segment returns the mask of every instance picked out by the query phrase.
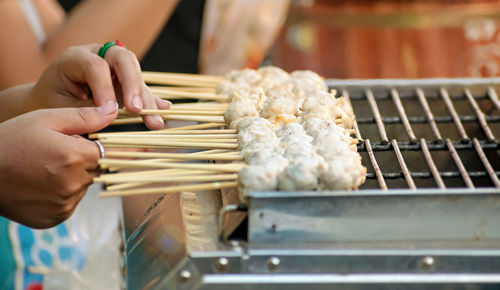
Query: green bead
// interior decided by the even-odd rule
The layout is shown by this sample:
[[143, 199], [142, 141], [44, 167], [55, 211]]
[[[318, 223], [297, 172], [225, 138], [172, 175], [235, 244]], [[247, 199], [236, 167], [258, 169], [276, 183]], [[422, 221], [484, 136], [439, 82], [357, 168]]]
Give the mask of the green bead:
[[104, 58], [107, 51], [107, 50], [116, 45], [116, 41], [111, 41], [106, 43], [99, 49], [98, 54], [100, 57]]

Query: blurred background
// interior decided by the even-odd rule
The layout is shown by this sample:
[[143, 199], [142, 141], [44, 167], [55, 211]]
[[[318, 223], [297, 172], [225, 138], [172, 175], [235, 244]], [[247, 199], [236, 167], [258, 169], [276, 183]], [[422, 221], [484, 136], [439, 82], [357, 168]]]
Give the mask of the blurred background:
[[[287, 70], [310, 69], [330, 78], [404, 78], [496, 76], [500, 74], [500, 36], [499, 32], [500, 0], [430, 0], [426, 1], [406, 0], [381, 1], [315, 0], [277, 0], [273, 1], [253, 0], [182, 0], [142, 62], [143, 70], [149, 70], [217, 74], [223, 74], [231, 69], [245, 67], [257, 67], [265, 58], [267, 63], [279, 66]], [[80, 1], [60, 0], [60, 4], [68, 11]]]
[[271, 62], [288, 70], [308, 68], [331, 78], [403, 78], [499, 76], [500, 44], [499, 23], [500, 9], [500, 1], [488, 0], [378, 1], [308, 0], [292, 1], [287, 19], [271, 53]]

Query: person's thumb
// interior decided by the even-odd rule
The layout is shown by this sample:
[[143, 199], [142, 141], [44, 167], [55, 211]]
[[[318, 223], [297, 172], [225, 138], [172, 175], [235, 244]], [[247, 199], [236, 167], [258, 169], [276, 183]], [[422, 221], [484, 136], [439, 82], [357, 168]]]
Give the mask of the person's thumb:
[[51, 128], [67, 135], [78, 135], [95, 132], [102, 129], [110, 124], [116, 118], [118, 111], [118, 103], [110, 101], [102, 106], [96, 107], [66, 108], [53, 110], [53, 114], [48, 118], [51, 122]]

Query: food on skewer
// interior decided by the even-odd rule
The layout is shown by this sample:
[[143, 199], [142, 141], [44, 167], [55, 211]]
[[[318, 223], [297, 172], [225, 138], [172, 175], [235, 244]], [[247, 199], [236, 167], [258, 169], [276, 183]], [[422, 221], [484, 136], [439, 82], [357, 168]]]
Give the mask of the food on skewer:
[[[359, 187], [364, 181], [366, 170], [361, 164], [354, 140], [350, 136], [354, 115], [352, 109], [343, 97], [336, 98], [335, 92], [327, 92], [327, 86], [319, 75], [309, 71], [297, 71], [289, 74], [279, 68], [265, 67], [256, 71], [260, 76], [245, 70], [231, 72], [227, 75], [233, 84], [244, 83], [243, 90], [234, 89], [234, 94], [225, 119], [231, 127], [238, 130], [238, 139], [244, 159], [250, 165], [239, 173], [239, 187], [243, 194], [248, 191], [287, 190], [342, 189], [347, 190]], [[264, 89], [265, 93], [259, 93], [259, 100], [265, 99], [264, 103], [253, 102], [254, 107], [242, 109], [239, 113], [231, 112], [245, 105], [250, 106], [251, 95], [247, 87], [259, 91]], [[280, 162], [275, 166], [270, 163], [282, 158], [288, 162]], [[236, 77], [249, 75], [253, 77]], [[257, 112], [261, 118], [255, 117]]]
[[[296, 71], [289, 74], [283, 70], [275, 67], [264, 67], [257, 70], [246, 69], [231, 71], [216, 87], [216, 94], [226, 96], [230, 104], [210, 103], [201, 108], [182, 107], [182, 114], [191, 114], [198, 118], [195, 112], [202, 112], [216, 122], [224, 111], [224, 120], [235, 135], [224, 138], [240, 151], [238, 158], [242, 158], [247, 165], [234, 163], [235, 168], [223, 169], [238, 172], [237, 184], [243, 198], [249, 191], [340, 190], [357, 189], [365, 180], [366, 168], [362, 166], [360, 156], [357, 152], [357, 140], [351, 137], [354, 115], [351, 105], [342, 97], [336, 97], [336, 92], [329, 92], [323, 78], [312, 71]], [[209, 149], [223, 139], [211, 137], [204, 142]], [[189, 133], [182, 137], [167, 137], [172, 140], [186, 143], [193, 142], [186, 138]], [[211, 188], [220, 187], [219, 183], [205, 184], [203, 188]], [[150, 144], [161, 144], [154, 138], [146, 138]], [[211, 110], [221, 110], [219, 115], [212, 115]], [[117, 144], [122, 140], [118, 138], [110, 139]], [[220, 170], [203, 166], [202, 170]], [[161, 161], [156, 164], [147, 164], [161, 168]], [[221, 160], [228, 160], [230, 156], [223, 155]], [[224, 186], [235, 186], [227, 181]], [[138, 167], [146, 163], [135, 162]], [[218, 126], [214, 122], [211, 127]], [[238, 154], [237, 150], [231, 153]]]

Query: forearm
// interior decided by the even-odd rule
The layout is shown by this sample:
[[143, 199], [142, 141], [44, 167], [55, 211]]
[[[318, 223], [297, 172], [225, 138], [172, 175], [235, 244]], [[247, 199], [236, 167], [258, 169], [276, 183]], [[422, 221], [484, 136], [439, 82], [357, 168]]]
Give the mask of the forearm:
[[0, 91], [0, 123], [6, 120], [30, 111], [40, 109], [34, 101], [32, 97], [31, 97], [34, 84], [27, 84]]
[[49, 35], [44, 48], [47, 55], [52, 59], [56, 57], [66, 47], [80, 44], [97, 43], [102, 43], [113, 40], [119, 39], [125, 44], [127, 48], [134, 52], [139, 58], [143, 57], [167, 21], [179, 0], [88, 0], [82, 2], [67, 18], [64, 25]]
[[[58, 19], [59, 24], [52, 22], [47, 29], [45, 43], [40, 43], [33, 33], [17, 1], [10, 0], [8, 1], [0, 1], [0, 28], [0, 42], [5, 44], [0, 47], [0, 89], [35, 81], [49, 64], [60, 55], [62, 51], [68, 47], [82, 44], [101, 43], [119, 39], [140, 58], [143, 57], [165, 24], [179, 0], [90, 0], [84, 1], [65, 19]], [[41, 15], [45, 22], [50, 22], [52, 15]]]

